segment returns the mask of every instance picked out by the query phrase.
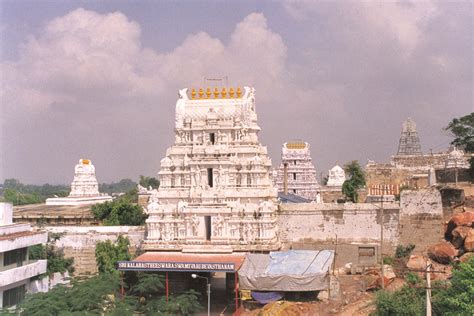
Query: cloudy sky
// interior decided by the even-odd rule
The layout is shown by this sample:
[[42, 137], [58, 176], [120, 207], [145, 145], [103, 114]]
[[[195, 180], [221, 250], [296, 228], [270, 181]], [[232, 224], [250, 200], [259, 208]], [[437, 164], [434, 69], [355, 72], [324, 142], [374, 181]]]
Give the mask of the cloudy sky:
[[227, 76], [229, 85], [237, 86], [250, 85], [256, 88], [261, 142], [268, 147], [274, 165], [279, 164], [281, 143], [294, 139], [303, 139], [311, 144], [312, 157], [318, 172], [325, 174], [332, 165], [356, 159], [365, 164], [368, 159], [386, 161], [396, 152], [402, 121], [410, 116], [416, 121], [424, 152], [446, 149], [451, 138], [442, 129], [451, 119], [474, 111], [473, 82], [473, 2], [391, 1], [324, 1], [1, 1], [0, 3], [1, 77], [0, 181], [13, 176], [25, 183], [71, 183], [74, 166], [81, 157], [93, 159], [100, 182], [116, 181], [125, 178], [137, 179], [140, 174], [155, 175], [167, 147], [173, 143], [174, 111], [178, 88], [206, 85], [204, 78]]

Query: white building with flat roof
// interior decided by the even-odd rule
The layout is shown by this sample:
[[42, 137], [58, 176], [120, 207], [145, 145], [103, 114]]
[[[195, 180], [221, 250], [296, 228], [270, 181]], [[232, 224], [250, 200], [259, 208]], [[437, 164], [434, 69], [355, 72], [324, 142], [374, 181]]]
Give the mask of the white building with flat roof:
[[47, 260], [29, 260], [29, 248], [35, 245], [47, 243], [47, 232], [34, 231], [29, 224], [13, 224], [12, 220], [13, 208], [11, 203], [0, 203], [0, 308], [9, 308], [14, 306], [23, 300], [26, 293], [30, 291], [31, 278], [47, 272]]

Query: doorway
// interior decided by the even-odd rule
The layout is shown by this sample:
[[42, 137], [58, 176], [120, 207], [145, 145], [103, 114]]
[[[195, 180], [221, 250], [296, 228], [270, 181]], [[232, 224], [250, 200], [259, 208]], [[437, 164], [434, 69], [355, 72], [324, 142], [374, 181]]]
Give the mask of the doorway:
[[205, 216], [204, 218], [205, 222], [206, 238], [207, 241], [210, 241], [211, 239], [211, 216]]

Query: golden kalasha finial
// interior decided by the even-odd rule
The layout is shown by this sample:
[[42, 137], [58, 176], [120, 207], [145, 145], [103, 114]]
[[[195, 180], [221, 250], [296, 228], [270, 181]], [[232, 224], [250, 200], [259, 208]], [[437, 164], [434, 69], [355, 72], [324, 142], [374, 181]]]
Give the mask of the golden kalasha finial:
[[195, 99], [196, 97], [196, 91], [193, 87], [192, 90], [191, 95], [192, 99]]
[[242, 94], [241, 88], [239, 87], [238, 86], [237, 90], [236, 94], [237, 92], [237, 98], [240, 98]]
[[231, 87], [229, 90], [229, 96], [230, 98], [234, 98], [234, 89]]
[[211, 96], [211, 91], [209, 87], [206, 89], [206, 94], [208, 100]]
[[223, 87], [221, 92], [222, 98], [226, 98], [226, 96], [227, 92], [225, 87]]
[[198, 95], [199, 93], [199, 98], [202, 99], [204, 94], [202, 87], [201, 89], [200, 87], [199, 91]]
[[216, 98], [217, 99], [219, 95], [219, 90], [216, 86], [215, 88], [214, 91], [213, 95], [214, 93], [214, 98]]

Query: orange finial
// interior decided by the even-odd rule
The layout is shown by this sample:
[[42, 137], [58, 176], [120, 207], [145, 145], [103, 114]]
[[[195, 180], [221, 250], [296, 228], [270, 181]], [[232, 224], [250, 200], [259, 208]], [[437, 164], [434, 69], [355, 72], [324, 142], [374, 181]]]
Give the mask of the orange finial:
[[192, 90], [191, 95], [192, 99], [195, 99], [196, 95], [196, 91], [193, 87]]
[[242, 94], [241, 88], [239, 87], [238, 86], [237, 90], [236, 94], [237, 92], [237, 98], [240, 98]]
[[221, 92], [222, 98], [226, 98], [226, 96], [227, 92], [225, 87], [223, 87]]
[[215, 88], [214, 91], [213, 95], [214, 93], [214, 98], [216, 98], [217, 99], [219, 95], [219, 90], [216, 86]]
[[206, 95], [208, 99], [211, 97], [211, 92], [209, 86], [206, 90]]
[[229, 90], [229, 96], [230, 98], [234, 98], [234, 89], [231, 87]]
[[200, 87], [199, 91], [198, 95], [199, 93], [199, 98], [203, 98], [204, 93], [202, 87], [201, 89]]

